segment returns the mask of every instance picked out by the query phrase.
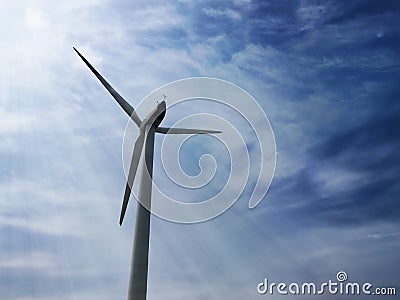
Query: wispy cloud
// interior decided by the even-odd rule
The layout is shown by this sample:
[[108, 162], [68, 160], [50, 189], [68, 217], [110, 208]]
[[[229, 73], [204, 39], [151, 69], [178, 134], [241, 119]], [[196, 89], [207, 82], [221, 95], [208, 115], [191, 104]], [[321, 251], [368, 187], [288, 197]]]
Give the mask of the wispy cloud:
[[203, 11], [207, 16], [214, 17], [219, 17], [231, 19], [236, 21], [240, 21], [242, 19], [240, 14], [239, 12], [232, 9], [220, 9], [208, 8], [204, 8]]
[[[398, 5], [396, 1], [381, 3], [369, 1], [347, 3], [303, 1], [233, 1], [222, 6], [215, 3], [179, 1], [175, 4], [150, 1], [129, 2], [125, 1], [71, 1], [60, 3], [19, 1], [4, 4], [0, 15], [0, 25], [6, 29], [1, 38], [0, 81], [0, 163], [0, 268], [9, 272], [0, 272], [0, 294], [8, 299], [107, 299], [124, 297], [127, 288], [134, 210], [130, 206], [126, 226], [120, 229], [117, 220], [125, 179], [122, 169], [121, 144], [127, 118], [71, 49], [75, 45], [134, 106], [149, 92], [167, 82], [191, 76], [210, 76], [232, 81], [250, 92], [268, 115], [275, 133], [278, 152], [277, 173], [267, 197], [256, 210], [247, 210], [248, 190], [232, 208], [215, 220], [195, 225], [178, 225], [153, 218], [152, 225], [149, 294], [157, 300], [183, 296], [198, 300], [218, 296], [239, 299], [256, 297], [255, 285], [267, 275], [298, 280], [327, 278], [344, 267], [355, 277], [371, 274], [370, 280], [387, 280], [386, 285], [399, 283], [398, 261], [399, 179], [398, 160], [399, 144], [397, 134], [400, 107], [398, 103], [399, 48]], [[197, 161], [192, 161], [203, 141], [190, 144], [183, 153], [186, 171], [197, 171]], [[171, 122], [181, 113], [170, 110], [164, 122]], [[254, 138], [239, 124], [251, 144]], [[223, 173], [229, 167], [222, 163]]]

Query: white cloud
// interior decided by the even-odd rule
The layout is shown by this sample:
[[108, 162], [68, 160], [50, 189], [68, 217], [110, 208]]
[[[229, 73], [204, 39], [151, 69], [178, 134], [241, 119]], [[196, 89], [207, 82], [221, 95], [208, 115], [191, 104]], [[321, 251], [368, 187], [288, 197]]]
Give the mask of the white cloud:
[[248, 6], [253, 2], [250, 0], [234, 0], [233, 3], [234, 5], [242, 7], [246, 7]]
[[28, 8], [26, 12], [25, 19], [26, 25], [30, 28], [35, 29], [39, 29], [47, 27], [49, 25], [42, 11], [38, 9], [31, 7], [29, 8]]
[[379, 240], [384, 239], [395, 239], [400, 237], [400, 233], [370, 233], [372, 234], [368, 234], [368, 238], [373, 239]]
[[328, 165], [317, 167], [313, 173], [313, 178], [315, 181], [322, 196], [333, 196], [336, 194], [343, 192], [349, 192], [357, 188], [361, 182], [365, 182], [366, 175], [361, 172], [358, 172], [343, 168], [332, 164]]
[[21, 113], [10, 112], [6, 112], [5, 110], [0, 108], [0, 117], [1, 121], [0, 126], [0, 134], [4, 135], [5, 134], [17, 134], [17, 133], [22, 131], [29, 130], [30, 126], [31, 125], [32, 125], [34, 119], [33, 116], [21, 114]]
[[297, 11], [297, 15], [302, 25], [300, 29], [301, 30], [308, 30], [312, 29], [320, 24], [326, 12], [326, 7], [323, 5], [315, 4], [317, 5], [310, 4], [308, 5], [300, 5], [300, 6]]
[[3, 258], [0, 262], [0, 268], [8, 269], [10, 272], [10, 269], [36, 269], [44, 271], [50, 269], [55, 268], [59, 265], [59, 261], [54, 255], [50, 253], [40, 252], [32, 252], [30, 253], [24, 253], [19, 256], [9, 257]]
[[175, 7], [171, 5], [164, 4], [164, 5], [141, 8], [134, 10], [132, 18], [136, 21], [130, 24], [130, 28], [141, 31], [164, 30], [172, 28], [184, 28], [185, 20], [182, 15], [177, 12]]
[[235, 10], [227, 8], [228, 9], [220, 9], [208, 8], [204, 8], [203, 11], [205, 14], [211, 17], [217, 18], [222, 17], [220, 18], [225, 18], [230, 19], [236, 21], [241, 21], [242, 18], [239, 12]]

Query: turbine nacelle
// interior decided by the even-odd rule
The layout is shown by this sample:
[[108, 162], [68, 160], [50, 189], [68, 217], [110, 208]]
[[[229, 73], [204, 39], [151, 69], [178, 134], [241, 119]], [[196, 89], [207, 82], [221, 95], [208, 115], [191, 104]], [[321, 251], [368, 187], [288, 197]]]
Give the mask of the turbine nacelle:
[[159, 103], [151, 110], [146, 118], [141, 122], [140, 127], [139, 125], [140, 130], [144, 130], [147, 125], [149, 125], [153, 124], [157, 128], [160, 124], [164, 118], [166, 113], [166, 103], [164, 100]]

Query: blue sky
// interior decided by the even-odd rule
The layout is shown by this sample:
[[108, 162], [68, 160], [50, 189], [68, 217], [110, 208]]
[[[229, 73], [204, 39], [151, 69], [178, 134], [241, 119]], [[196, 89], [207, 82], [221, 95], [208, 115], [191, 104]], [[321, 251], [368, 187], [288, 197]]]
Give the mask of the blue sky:
[[368, 281], [377, 286], [396, 286], [399, 292], [400, 209], [399, 170], [400, 88], [400, 5], [398, 1], [170, 1], [89, 1], [23, 1], [3, 3], [1, 12], [0, 91], [0, 295], [2, 299], [124, 299], [127, 291], [135, 207], [130, 205], [123, 228], [117, 225], [125, 181], [121, 157], [122, 142], [127, 118], [71, 49], [76, 46], [135, 107], [149, 92], [168, 82], [192, 76], [209, 76], [231, 81], [248, 91], [265, 111], [274, 130], [277, 148], [277, 164], [275, 176], [268, 194], [257, 208], [248, 210], [246, 194], [228, 211], [215, 219], [198, 224], [183, 225], [152, 218], [148, 299], [252, 299], [280, 297], [257, 295], [256, 286], [266, 277], [275, 282], [325, 281], [335, 278], [337, 271], [345, 270], [353, 281]]

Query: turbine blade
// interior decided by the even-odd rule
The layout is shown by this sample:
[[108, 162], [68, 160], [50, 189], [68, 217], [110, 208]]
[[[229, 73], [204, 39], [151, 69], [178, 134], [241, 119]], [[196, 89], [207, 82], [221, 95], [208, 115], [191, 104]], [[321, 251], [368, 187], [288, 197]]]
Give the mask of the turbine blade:
[[135, 144], [129, 171], [124, 197], [121, 209], [119, 224], [122, 225], [122, 224], [125, 214], [130, 197], [131, 191], [133, 184], [133, 183], [137, 170], [144, 142], [144, 138], [145, 136], [144, 131], [141, 131], [139, 136], [136, 141]]
[[122, 108], [132, 119], [137, 125], [139, 128], [141, 124], [141, 121], [139, 117], [132, 106], [106, 81], [102, 76], [80, 53], [74, 46], [73, 48], [74, 50], [85, 63], [98, 79]]
[[209, 130], [198, 129], [178, 128], [177, 128], [157, 127], [155, 131], [159, 133], [166, 134], [206, 134], [221, 133], [221, 131]]

